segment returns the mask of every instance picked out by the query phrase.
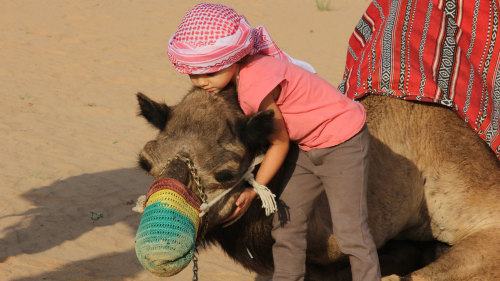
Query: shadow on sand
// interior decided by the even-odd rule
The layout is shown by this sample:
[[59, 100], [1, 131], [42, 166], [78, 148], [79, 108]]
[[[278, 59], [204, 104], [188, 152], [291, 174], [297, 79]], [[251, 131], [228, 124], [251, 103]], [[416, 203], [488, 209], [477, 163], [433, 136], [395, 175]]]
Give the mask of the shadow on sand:
[[[4, 260], [23, 254], [35, 254], [51, 249], [68, 241], [72, 241], [96, 228], [122, 223], [129, 227], [131, 233], [135, 233], [140, 220], [140, 215], [131, 210], [138, 196], [146, 192], [153, 179], [137, 168], [129, 168], [76, 176], [57, 181], [50, 185], [34, 189], [20, 196], [24, 199], [30, 201], [34, 207], [23, 213], [13, 215], [23, 217], [22, 221], [5, 229], [5, 236], [0, 241], [0, 246], [7, 256]], [[27, 278], [16, 279], [17, 281], [24, 280], [81, 280], [93, 276], [100, 280], [121, 280], [128, 279], [143, 270], [136, 257], [133, 248], [134, 240], [122, 242], [131, 246], [132, 250], [104, 255], [92, 259], [73, 262], [65, 265], [57, 271]]]

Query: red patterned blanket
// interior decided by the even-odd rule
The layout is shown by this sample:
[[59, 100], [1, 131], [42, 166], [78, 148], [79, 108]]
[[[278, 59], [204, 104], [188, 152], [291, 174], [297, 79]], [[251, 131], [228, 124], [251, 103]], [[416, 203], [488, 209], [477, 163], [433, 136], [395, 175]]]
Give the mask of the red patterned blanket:
[[437, 103], [451, 108], [485, 141], [500, 160], [500, 69], [500, 42], [497, 38], [499, 23], [499, 0], [373, 0], [362, 17], [350, 38], [344, 77], [339, 89], [351, 98], [359, 99], [368, 93], [386, 95], [403, 99]]

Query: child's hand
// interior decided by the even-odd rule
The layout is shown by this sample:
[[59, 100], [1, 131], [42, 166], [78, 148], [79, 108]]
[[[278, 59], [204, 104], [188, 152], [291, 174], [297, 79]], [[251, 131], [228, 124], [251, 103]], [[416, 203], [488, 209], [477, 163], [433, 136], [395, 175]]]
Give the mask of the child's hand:
[[230, 221], [235, 218], [239, 217], [241, 215], [247, 210], [251, 203], [257, 195], [255, 191], [251, 188], [246, 188], [240, 195], [236, 202], [236, 208], [233, 213], [229, 217], [224, 220], [224, 222]]

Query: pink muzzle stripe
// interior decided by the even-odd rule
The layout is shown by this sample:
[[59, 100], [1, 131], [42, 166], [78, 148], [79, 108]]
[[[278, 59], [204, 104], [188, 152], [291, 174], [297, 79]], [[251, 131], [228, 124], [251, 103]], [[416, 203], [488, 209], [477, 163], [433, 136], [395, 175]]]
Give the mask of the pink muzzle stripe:
[[184, 198], [189, 204], [199, 212], [200, 212], [200, 206], [201, 202], [199, 198], [190, 190], [183, 184], [177, 180], [172, 178], [162, 178], [155, 181], [150, 187], [146, 195], [146, 199], [144, 202], [144, 209], [150, 197], [150, 196], [156, 192], [164, 189], [168, 189], [174, 191]]

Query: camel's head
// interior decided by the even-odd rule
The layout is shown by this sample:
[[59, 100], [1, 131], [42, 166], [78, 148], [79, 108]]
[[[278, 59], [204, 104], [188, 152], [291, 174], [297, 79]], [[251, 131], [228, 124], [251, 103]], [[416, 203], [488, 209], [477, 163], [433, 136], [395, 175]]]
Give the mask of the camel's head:
[[[237, 183], [257, 153], [262, 152], [267, 145], [267, 138], [273, 129], [273, 111], [265, 111], [250, 117], [244, 115], [238, 105], [236, 92], [231, 88], [217, 94], [213, 94], [200, 89], [192, 89], [179, 104], [170, 107], [163, 103], [157, 103], [141, 93], [137, 94], [140, 107], [140, 115], [160, 131], [157, 137], [145, 145], [139, 156], [139, 165], [156, 180], [150, 189], [150, 193], [163, 185], [169, 192], [153, 200], [148, 197], [148, 205], [156, 199], [164, 210], [166, 206], [176, 212], [180, 209], [174, 205], [179, 204], [178, 194], [191, 204], [193, 213], [199, 212], [199, 205], [202, 200], [208, 202]], [[243, 182], [212, 206], [199, 225], [194, 216], [181, 212], [189, 218], [190, 232], [201, 233], [218, 225], [233, 212], [237, 197], [244, 188]], [[146, 206], [138, 233], [139, 233], [148, 210]], [[175, 196], [172, 204], [168, 203], [168, 196]], [[190, 252], [195, 242], [191, 241], [187, 248]], [[183, 249], [179, 254], [183, 258], [187, 257]], [[172, 217], [164, 220], [173, 221]], [[180, 217], [174, 214], [173, 218]], [[174, 259], [179, 257], [168, 257]]]

